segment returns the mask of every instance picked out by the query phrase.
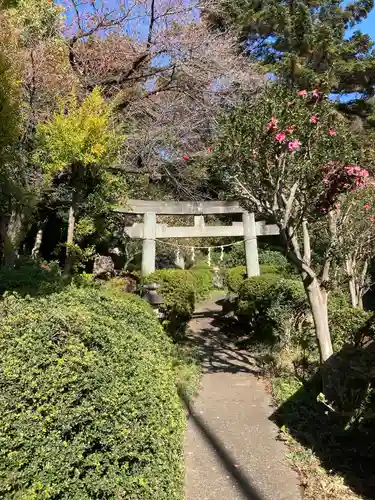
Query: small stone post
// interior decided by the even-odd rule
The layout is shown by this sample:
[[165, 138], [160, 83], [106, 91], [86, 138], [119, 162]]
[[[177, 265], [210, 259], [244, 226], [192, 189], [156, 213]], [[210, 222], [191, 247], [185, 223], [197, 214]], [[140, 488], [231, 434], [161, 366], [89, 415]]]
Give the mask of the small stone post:
[[156, 244], [156, 214], [151, 212], [146, 212], [144, 215], [144, 230], [143, 237], [142, 260], [142, 267], [141, 271], [142, 277], [155, 271]]
[[258, 276], [260, 273], [257, 243], [256, 226], [254, 213], [244, 212], [242, 217], [243, 221], [244, 236], [245, 248], [247, 275], [249, 277], [254, 276]]

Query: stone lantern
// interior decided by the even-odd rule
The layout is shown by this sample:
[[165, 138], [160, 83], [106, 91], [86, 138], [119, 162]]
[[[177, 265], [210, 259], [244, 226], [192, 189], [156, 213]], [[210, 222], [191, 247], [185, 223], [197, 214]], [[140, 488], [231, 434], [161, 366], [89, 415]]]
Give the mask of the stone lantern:
[[160, 287], [160, 285], [154, 283], [152, 284], [143, 285], [143, 289], [147, 292], [143, 295], [143, 299], [149, 303], [153, 309], [158, 318], [162, 319], [164, 315], [162, 311], [160, 311], [160, 306], [164, 305], [164, 299], [157, 291]]

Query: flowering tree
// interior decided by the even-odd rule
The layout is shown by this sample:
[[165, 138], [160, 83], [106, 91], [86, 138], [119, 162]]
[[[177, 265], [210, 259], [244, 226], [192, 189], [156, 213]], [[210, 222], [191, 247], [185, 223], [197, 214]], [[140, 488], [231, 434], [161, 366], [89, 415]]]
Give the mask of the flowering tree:
[[[292, 262], [301, 275], [312, 313], [322, 362], [326, 360], [333, 354], [328, 322], [327, 305], [327, 288], [338, 242], [336, 205], [343, 196], [365, 186], [369, 172], [359, 166], [361, 152], [357, 139], [350, 131], [345, 121], [318, 90], [311, 92], [289, 90], [272, 83], [255, 101], [245, 100], [235, 107], [223, 118], [212, 157], [217, 172], [225, 184], [225, 188], [231, 197], [241, 198], [245, 207], [273, 220], [278, 226], [287, 258]], [[312, 232], [318, 220], [323, 225], [328, 235], [322, 259], [316, 260], [312, 245]]]

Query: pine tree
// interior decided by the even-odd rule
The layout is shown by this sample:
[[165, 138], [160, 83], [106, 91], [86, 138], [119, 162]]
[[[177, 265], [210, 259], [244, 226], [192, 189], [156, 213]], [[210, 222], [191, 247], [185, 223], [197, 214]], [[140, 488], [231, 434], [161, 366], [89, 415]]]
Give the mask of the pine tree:
[[362, 0], [346, 5], [334, 0], [288, 0], [287, 2], [278, 0], [222, 0], [218, 7], [206, 10], [207, 17], [214, 27], [221, 29], [234, 28], [238, 30], [240, 42], [250, 56], [262, 64], [266, 71], [274, 74], [288, 82], [307, 89], [318, 87], [322, 90], [338, 94], [346, 94], [352, 92], [358, 92], [368, 96], [374, 94], [375, 75], [375, 55], [374, 44], [369, 35], [356, 31], [348, 38], [345, 33], [354, 29], [369, 13], [373, 7], [373, 0]]

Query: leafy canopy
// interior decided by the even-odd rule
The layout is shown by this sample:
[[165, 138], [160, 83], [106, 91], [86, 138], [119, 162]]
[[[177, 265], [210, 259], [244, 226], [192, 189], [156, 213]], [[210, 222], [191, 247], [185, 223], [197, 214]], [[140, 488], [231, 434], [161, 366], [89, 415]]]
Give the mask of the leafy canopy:
[[[246, 98], [223, 117], [212, 158], [212, 169], [219, 176], [226, 190], [231, 187], [231, 196], [241, 197], [262, 213], [274, 216], [281, 225], [299, 224], [306, 215], [314, 218], [327, 212], [342, 192], [360, 184], [367, 172], [356, 165], [361, 161], [362, 151], [357, 137], [351, 132], [345, 119], [337, 112], [332, 104], [320, 93], [292, 90], [277, 84], [270, 84], [258, 99], [250, 101]], [[350, 169], [350, 165], [355, 165], [355, 169]]]
[[240, 40], [248, 50], [250, 55], [265, 66], [266, 71], [274, 72], [285, 80], [305, 88], [312, 88], [318, 86], [326, 91], [333, 91], [341, 93], [356, 91], [372, 94], [375, 81], [375, 56], [373, 48], [374, 44], [369, 35], [356, 31], [348, 38], [346, 34], [348, 29], [352, 29], [365, 19], [373, 7], [373, 0], [361, 0], [344, 4], [334, 0], [320, 0], [313, 2], [306, 0], [297, 0], [290, 2], [275, 0], [262, 1], [254, 0], [222, 0], [210, 15], [211, 22], [216, 26], [223, 27], [232, 26], [240, 31]]
[[117, 157], [123, 138], [113, 126], [111, 118], [111, 106], [104, 99], [99, 88], [95, 88], [80, 105], [77, 98], [73, 93], [68, 99], [61, 102], [60, 109], [51, 120], [37, 127], [37, 141], [39, 145], [35, 155], [36, 160], [47, 174], [52, 176], [59, 172], [75, 167], [81, 167], [92, 169], [99, 166], [106, 166]]

